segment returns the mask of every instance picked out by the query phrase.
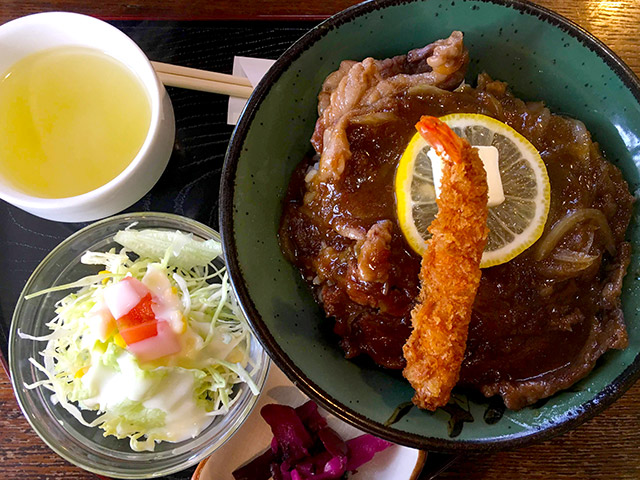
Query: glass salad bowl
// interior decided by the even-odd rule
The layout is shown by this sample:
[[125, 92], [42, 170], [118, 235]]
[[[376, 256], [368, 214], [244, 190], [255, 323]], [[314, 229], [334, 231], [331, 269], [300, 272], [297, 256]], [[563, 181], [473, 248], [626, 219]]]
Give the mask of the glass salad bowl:
[[[26, 284], [14, 311], [9, 340], [9, 363], [14, 391], [22, 411], [33, 428], [46, 444], [62, 457], [80, 467], [98, 474], [119, 478], [146, 478], [166, 475], [186, 468], [197, 463], [220, 447], [239, 429], [250, 413], [258, 398], [244, 382], [232, 386], [236, 399], [224, 414], [213, 416], [213, 421], [194, 437], [173, 443], [166, 441], [156, 443], [153, 450], [134, 451], [128, 438], [119, 439], [112, 435], [106, 436], [101, 428], [86, 426], [73, 416], [71, 409], [64, 408], [50, 389], [46, 389], [47, 376], [36, 362], [43, 366], [47, 362], [41, 353], [47, 345], [47, 341], [36, 341], [31, 337], [42, 337], [52, 332], [47, 325], [55, 316], [56, 302], [81, 287], [51, 292], [52, 287], [67, 284], [100, 272], [105, 266], [81, 263], [80, 259], [86, 251], [105, 252], [114, 247], [119, 251], [122, 247], [112, 239], [116, 233], [133, 225], [136, 230], [151, 229], [192, 234], [195, 239], [221, 241], [218, 233], [206, 226], [190, 219], [171, 214], [146, 212], [120, 215], [93, 224], [72, 235], [55, 248], [37, 267]], [[246, 371], [260, 391], [267, 377], [270, 361], [268, 356], [255, 338], [251, 337], [247, 355]], [[83, 419], [89, 423], [99, 415], [91, 410], [82, 410]], [[212, 262], [216, 268], [225, 267], [220, 253]], [[242, 325], [246, 327], [246, 321], [236, 305], [233, 310], [238, 316]], [[126, 381], [109, 385], [116, 389], [127, 389]], [[33, 297], [29, 295], [46, 289], [50, 292]]]

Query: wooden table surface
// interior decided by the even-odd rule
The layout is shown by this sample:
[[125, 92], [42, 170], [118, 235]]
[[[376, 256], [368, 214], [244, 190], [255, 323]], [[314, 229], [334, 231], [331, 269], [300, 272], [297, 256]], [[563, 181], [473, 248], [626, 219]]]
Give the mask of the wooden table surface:
[[[440, 478], [447, 479], [489, 480], [498, 479], [563, 479], [606, 480], [640, 479], [640, 381], [611, 407], [602, 414], [569, 433], [546, 442], [517, 450], [488, 455], [472, 455], [458, 461]], [[324, 18], [357, 2], [352, 0], [142, 0], [102, 0], [93, 2], [85, 0], [0, 0], [0, 23], [31, 13], [54, 10], [74, 11], [108, 19], [171, 19], [176, 20], [199, 19], [284, 19], [303, 16], [312, 19]], [[31, 429], [18, 408], [6, 372], [0, 367], [0, 479], [50, 479], [87, 480], [97, 477], [67, 463], [49, 450]], [[538, 0], [539, 4], [554, 10], [572, 20], [599, 38], [623, 59], [636, 74], [640, 75], [640, 0]]]

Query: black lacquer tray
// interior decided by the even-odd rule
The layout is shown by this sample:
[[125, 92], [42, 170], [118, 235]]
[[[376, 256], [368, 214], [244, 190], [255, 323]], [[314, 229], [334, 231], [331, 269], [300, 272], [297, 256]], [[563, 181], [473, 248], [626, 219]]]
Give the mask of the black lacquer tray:
[[[175, 112], [176, 124], [176, 142], [168, 167], [159, 181], [149, 193], [126, 211], [155, 211], [170, 212], [193, 218], [218, 230], [218, 201], [220, 177], [227, 145], [234, 127], [226, 124], [228, 96], [168, 88]], [[275, 59], [317, 22], [300, 21], [286, 22], [222, 21], [218, 22], [110, 21], [131, 37], [152, 60], [225, 73], [231, 73], [234, 55]], [[7, 358], [7, 341], [12, 314], [19, 295], [29, 276], [46, 254], [67, 237], [87, 224], [83, 223], [62, 223], [45, 220], [22, 211], [0, 200], [0, 347], [3, 357]], [[195, 467], [164, 478], [177, 480], [190, 478]]]

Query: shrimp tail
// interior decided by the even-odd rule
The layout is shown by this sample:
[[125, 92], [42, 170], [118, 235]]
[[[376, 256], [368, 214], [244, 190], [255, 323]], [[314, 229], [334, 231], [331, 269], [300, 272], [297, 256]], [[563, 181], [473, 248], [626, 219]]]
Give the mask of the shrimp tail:
[[460, 138], [444, 123], [433, 117], [422, 117], [416, 128], [442, 159], [443, 167], [440, 196], [437, 200], [439, 211], [429, 228], [432, 235], [422, 259], [420, 275], [421, 291], [411, 316], [413, 330], [403, 349], [406, 365], [403, 373], [416, 391], [412, 401], [421, 408], [433, 410], [446, 404], [457, 381], [464, 356], [472, 307], [481, 277], [479, 265], [487, 238], [487, 182], [483, 164], [477, 153], [466, 140]]
[[422, 116], [420, 120], [416, 125], [416, 128], [420, 134], [436, 152], [441, 157], [449, 157], [453, 155], [452, 161], [460, 161], [461, 157], [460, 153], [463, 149], [464, 141], [459, 137], [444, 123], [435, 117], [426, 116]]

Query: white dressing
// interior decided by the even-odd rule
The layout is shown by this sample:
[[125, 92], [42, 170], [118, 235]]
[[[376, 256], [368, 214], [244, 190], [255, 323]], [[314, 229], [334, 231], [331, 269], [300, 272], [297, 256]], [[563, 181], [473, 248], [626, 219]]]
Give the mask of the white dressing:
[[93, 364], [81, 379], [90, 396], [80, 402], [85, 408], [107, 411], [127, 401], [141, 402], [145, 408], [165, 411], [165, 424], [161, 429], [165, 434], [166, 440], [176, 442], [192, 438], [209, 425], [213, 419], [202, 406], [197, 403], [194, 394], [194, 373], [186, 369], [168, 369], [161, 367], [146, 375], [141, 373], [132, 355], [125, 351], [118, 358], [119, 371], [98, 362]]
[[168, 441], [176, 442], [195, 437], [212, 422], [213, 417], [208, 414], [205, 409], [198, 405], [194, 397], [194, 373], [188, 370], [178, 369], [169, 372], [150, 398], [146, 399], [143, 404], [146, 408], [162, 410], [166, 412], [165, 423], [166, 436]]

